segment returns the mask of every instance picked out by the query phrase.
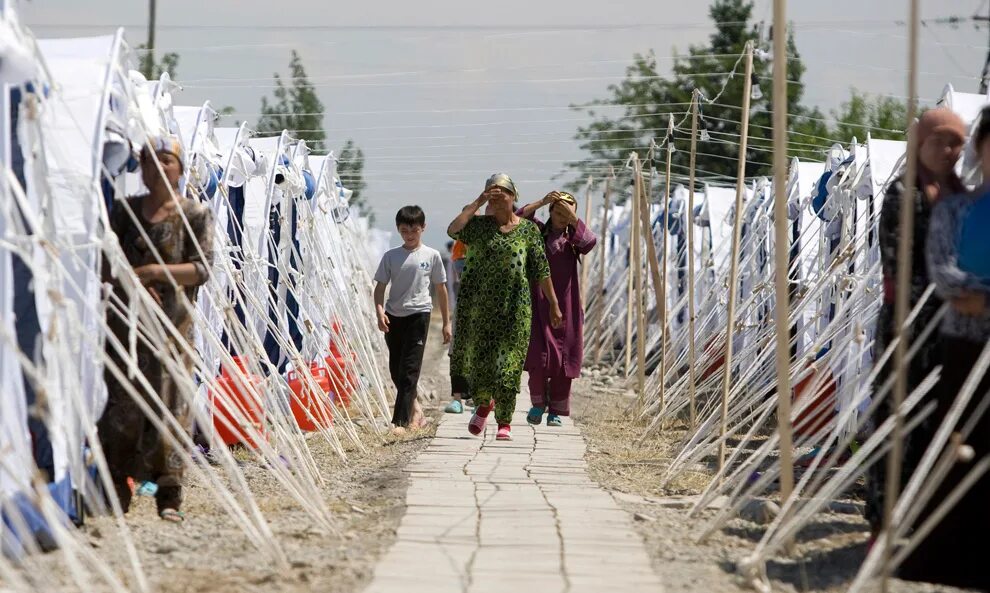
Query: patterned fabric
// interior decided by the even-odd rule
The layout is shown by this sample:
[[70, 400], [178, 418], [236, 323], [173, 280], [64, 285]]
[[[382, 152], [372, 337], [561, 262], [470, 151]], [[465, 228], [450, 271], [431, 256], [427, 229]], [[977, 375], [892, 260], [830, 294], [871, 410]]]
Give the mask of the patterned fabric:
[[[990, 255], [990, 243], [985, 237], [990, 209], [990, 192], [985, 190], [978, 194], [960, 194], [940, 201], [933, 210], [928, 237], [927, 259], [929, 272], [939, 295], [945, 299], [953, 298], [964, 291], [990, 293], [989, 277], [983, 274]], [[950, 306], [939, 329], [945, 335], [983, 344], [990, 336], [990, 317], [962, 315]]]
[[166, 152], [175, 156], [183, 167], [185, 166], [184, 153], [184, 149], [181, 140], [176, 136], [172, 135], [168, 135], [149, 139], [149, 144], [155, 153], [162, 152]]
[[530, 283], [549, 278], [550, 271], [539, 229], [530, 220], [521, 220], [516, 228], [506, 234], [501, 232], [493, 216], [473, 217], [461, 231], [451, 236], [470, 246], [460, 289], [456, 320], [457, 331], [451, 356], [451, 375], [466, 378], [470, 393], [476, 405], [484, 406], [494, 398], [497, 422], [509, 424], [513, 413], [530, 336], [532, 308], [530, 294]]
[[500, 187], [511, 192], [513, 195], [518, 197], [518, 193], [512, 180], [506, 173], [497, 173], [493, 175], [486, 181], [485, 187], [486, 191], [492, 187]]
[[[108, 370], [105, 374], [108, 391], [108, 405], [97, 427], [101, 442], [119, 496], [126, 511], [131, 495], [125, 479], [132, 477], [137, 481], [153, 481], [159, 485], [158, 508], [177, 508], [181, 500], [181, 486], [184, 470], [181, 451], [175, 450], [144, 415], [123, 384]], [[142, 197], [127, 198], [130, 209], [138, 219], [137, 224], [128, 209], [117, 203], [110, 214], [110, 224], [130, 265], [135, 268], [156, 262], [156, 250], [165, 264], [195, 263], [200, 271], [200, 285], [208, 279], [207, 268], [212, 262], [213, 231], [214, 225], [212, 214], [203, 204], [187, 199], [183, 201], [182, 209], [193, 232], [189, 235], [178, 210], [160, 222], [151, 223], [141, 218]], [[182, 352], [174, 338], [168, 337], [161, 341], [154, 331], [148, 336], [152, 343], [137, 342], [137, 369], [185, 430], [189, 430], [190, 415], [186, 401], [180, 394], [180, 386], [158, 359], [163, 356], [179, 358], [187, 373], [192, 369], [192, 360]], [[176, 290], [169, 282], [161, 282], [149, 287], [160, 295], [162, 309], [188, 344], [193, 344], [193, 323], [189, 312], [195, 305], [198, 287], [189, 286]], [[116, 338], [126, 346], [132, 329], [127, 320], [112, 305], [107, 311], [107, 322]], [[121, 302], [122, 311], [128, 311], [128, 296], [115, 282], [111, 303]], [[106, 355], [126, 372], [127, 364], [109, 344]], [[151, 241], [150, 246], [141, 234], [142, 228]], [[135, 377], [134, 384], [140, 393], [144, 393]], [[157, 404], [148, 402], [154, 410]]]
[[[901, 202], [906, 189], [901, 178], [892, 183], [885, 194], [879, 222], [878, 236], [884, 285], [884, 301], [878, 316], [874, 359], [878, 359], [895, 338], [895, 315], [894, 310], [900, 224]], [[932, 209], [929, 201], [915, 188], [911, 188], [914, 195], [914, 237], [909, 305], [913, 309], [930, 283], [925, 257], [929, 225]], [[871, 467], [868, 476], [865, 515], [874, 530], [878, 530], [882, 524], [884, 489], [886, 474], [886, 459], [881, 459]], [[909, 434], [904, 444], [904, 454], [901, 479], [903, 485], [914, 471], [935, 429], [929, 418]], [[930, 339], [921, 343], [908, 368], [908, 394], [939, 364], [937, 340]], [[937, 295], [932, 295], [921, 309], [910, 330], [916, 335], [923, 331], [930, 323], [943, 303]], [[892, 397], [886, 397], [878, 406], [873, 422], [878, 425], [890, 416]], [[893, 360], [892, 356], [876, 378], [873, 391], [878, 391], [891, 375]]]

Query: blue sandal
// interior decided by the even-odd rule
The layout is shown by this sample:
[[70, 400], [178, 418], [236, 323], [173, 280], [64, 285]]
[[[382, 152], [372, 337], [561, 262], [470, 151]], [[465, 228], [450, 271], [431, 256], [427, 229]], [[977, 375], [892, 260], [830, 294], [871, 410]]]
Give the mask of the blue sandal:
[[530, 410], [527, 415], [527, 422], [532, 425], [537, 425], [541, 424], [544, 411], [544, 408], [534, 406]]
[[447, 404], [445, 408], [445, 413], [456, 414], [461, 414], [464, 412], [464, 408], [463, 404], [461, 400], [453, 400]]
[[558, 415], [550, 413], [552, 414], [548, 414], [547, 421], [547, 426], [556, 427], [562, 427], [562, 420]]

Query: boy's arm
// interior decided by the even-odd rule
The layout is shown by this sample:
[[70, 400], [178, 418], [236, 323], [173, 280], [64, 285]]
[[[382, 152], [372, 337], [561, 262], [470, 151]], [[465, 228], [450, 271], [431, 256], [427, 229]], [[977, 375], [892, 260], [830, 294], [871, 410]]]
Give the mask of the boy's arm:
[[434, 285], [436, 286], [437, 299], [441, 314], [443, 327], [442, 331], [444, 344], [449, 344], [452, 339], [452, 332], [449, 313], [449, 299], [446, 284], [445, 282]]
[[377, 282], [374, 291], [374, 299], [379, 330], [387, 334], [389, 330], [389, 322], [384, 308], [385, 294], [387, 284], [381, 282]]

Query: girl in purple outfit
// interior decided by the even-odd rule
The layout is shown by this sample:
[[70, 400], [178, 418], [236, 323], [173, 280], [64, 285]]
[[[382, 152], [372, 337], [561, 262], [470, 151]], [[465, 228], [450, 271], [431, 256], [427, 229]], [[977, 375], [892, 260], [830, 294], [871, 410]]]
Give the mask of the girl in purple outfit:
[[[589, 253], [596, 244], [597, 238], [576, 215], [577, 201], [570, 193], [552, 192], [539, 201], [525, 206], [519, 215], [530, 218], [541, 228], [553, 284], [565, 322], [560, 328], [554, 329], [551, 324], [550, 306], [537, 285], [532, 287], [533, 311], [530, 342], [524, 368], [528, 372], [532, 407], [527, 416], [528, 423], [539, 425], [548, 407], [547, 426], [561, 426], [560, 416], [570, 416], [571, 381], [580, 376], [583, 354], [583, 331], [584, 315], [578, 265], [581, 257]], [[545, 223], [533, 217], [537, 210], [547, 204], [550, 208], [550, 220]]]

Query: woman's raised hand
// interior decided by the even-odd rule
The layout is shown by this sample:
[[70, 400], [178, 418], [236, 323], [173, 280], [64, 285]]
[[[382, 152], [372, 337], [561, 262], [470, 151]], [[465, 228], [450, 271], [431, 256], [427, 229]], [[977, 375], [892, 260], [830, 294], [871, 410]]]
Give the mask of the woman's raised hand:
[[568, 225], [572, 225], [577, 223], [578, 219], [576, 211], [576, 206], [568, 202], [558, 202], [557, 207], [562, 208], [561, 213]]

